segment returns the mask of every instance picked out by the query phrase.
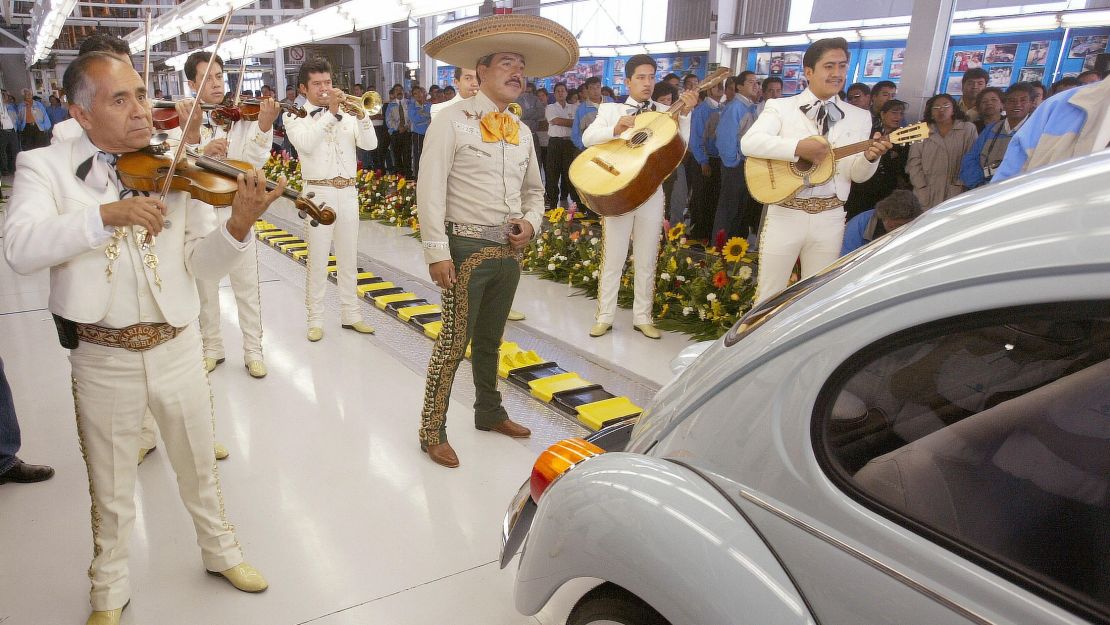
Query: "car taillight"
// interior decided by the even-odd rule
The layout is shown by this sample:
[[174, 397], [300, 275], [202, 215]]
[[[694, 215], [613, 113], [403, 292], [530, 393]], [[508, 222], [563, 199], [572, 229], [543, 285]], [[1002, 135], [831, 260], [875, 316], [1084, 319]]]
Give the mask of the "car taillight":
[[581, 438], [573, 438], [561, 441], [551, 446], [540, 455], [534, 465], [530, 481], [531, 498], [537, 503], [544, 492], [558, 477], [580, 462], [605, 453], [603, 449]]

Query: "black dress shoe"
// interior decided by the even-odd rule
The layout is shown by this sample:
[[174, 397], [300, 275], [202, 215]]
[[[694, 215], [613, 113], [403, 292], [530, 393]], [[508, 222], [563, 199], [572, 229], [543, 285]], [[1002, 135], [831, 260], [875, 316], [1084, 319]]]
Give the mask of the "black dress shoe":
[[55, 472], [53, 468], [45, 465], [35, 465], [27, 464], [17, 458], [14, 465], [0, 476], [0, 484], [11, 482], [20, 483], [31, 483], [44, 481], [49, 479], [53, 476]]

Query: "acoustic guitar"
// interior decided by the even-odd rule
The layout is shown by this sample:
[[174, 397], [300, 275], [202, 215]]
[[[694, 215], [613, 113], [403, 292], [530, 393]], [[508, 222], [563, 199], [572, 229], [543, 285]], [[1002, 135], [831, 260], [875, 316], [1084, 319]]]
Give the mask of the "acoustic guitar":
[[[822, 135], [812, 137], [826, 144], [828, 151], [826, 158], [816, 165], [807, 160], [801, 159], [797, 162], [748, 157], [745, 163], [745, 179], [751, 196], [762, 204], [776, 204], [791, 198], [802, 189], [823, 184], [829, 181], [836, 172], [836, 161], [866, 151], [875, 139], [869, 139], [834, 149]], [[929, 136], [928, 125], [924, 122], [893, 131], [885, 137], [893, 144], [902, 145], [922, 141]]]
[[[656, 191], [661, 183], [681, 162], [687, 149], [679, 131], [678, 117], [686, 112], [685, 103], [678, 101], [666, 112], [645, 111], [635, 115], [635, 125], [611, 141], [586, 148], [572, 163], [569, 169], [569, 178], [577, 190], [580, 198], [592, 210], [602, 216], [616, 216], [630, 212], [646, 202]], [[719, 68], [697, 86], [698, 91], [707, 89], [729, 78], [729, 68]]]

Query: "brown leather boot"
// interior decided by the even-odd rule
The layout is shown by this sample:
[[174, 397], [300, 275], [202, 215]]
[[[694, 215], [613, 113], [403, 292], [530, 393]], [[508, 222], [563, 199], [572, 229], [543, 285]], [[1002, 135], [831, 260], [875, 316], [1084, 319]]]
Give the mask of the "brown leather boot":
[[499, 433], [512, 438], [526, 438], [530, 437], [531, 433], [529, 429], [509, 419], [505, 419], [496, 425], [491, 427], [481, 426], [476, 425], [476, 429], [483, 431], [491, 431]]
[[455, 468], [459, 466], [459, 459], [450, 444], [446, 442], [435, 445], [428, 445], [422, 442], [421, 445], [421, 450], [427, 454], [433, 462], [442, 466], [449, 468]]

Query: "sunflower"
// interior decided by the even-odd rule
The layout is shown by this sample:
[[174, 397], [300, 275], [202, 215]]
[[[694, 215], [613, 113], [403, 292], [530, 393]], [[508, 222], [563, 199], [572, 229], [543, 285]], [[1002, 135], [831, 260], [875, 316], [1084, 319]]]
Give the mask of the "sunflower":
[[685, 224], [681, 222], [676, 224], [667, 232], [667, 236], [668, 240], [673, 241], [677, 240], [685, 234]]
[[561, 207], [556, 207], [548, 212], [547, 216], [550, 222], [554, 224], [560, 222], [565, 212], [565, 210]]
[[745, 255], [748, 249], [748, 244], [746, 240], [740, 237], [733, 237], [727, 241], [722, 250], [726, 261], [731, 262], [736, 262], [742, 259]]

